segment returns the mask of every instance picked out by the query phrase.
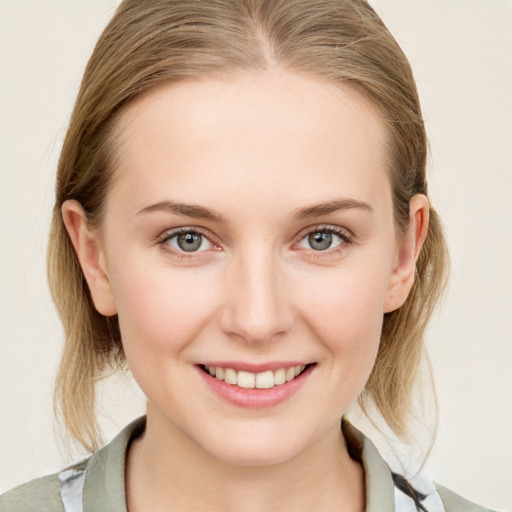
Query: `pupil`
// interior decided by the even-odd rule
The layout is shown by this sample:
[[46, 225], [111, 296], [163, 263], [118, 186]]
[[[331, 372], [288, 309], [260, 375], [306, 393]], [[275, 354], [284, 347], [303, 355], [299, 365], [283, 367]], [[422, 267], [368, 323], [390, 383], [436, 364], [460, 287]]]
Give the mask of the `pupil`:
[[309, 235], [308, 240], [310, 245], [313, 249], [321, 251], [327, 249], [331, 246], [332, 242], [332, 234], [324, 232], [317, 232]]
[[179, 247], [183, 250], [187, 252], [191, 252], [195, 251], [200, 248], [202, 241], [202, 235], [194, 233], [186, 233], [178, 236], [178, 240], [177, 240]]

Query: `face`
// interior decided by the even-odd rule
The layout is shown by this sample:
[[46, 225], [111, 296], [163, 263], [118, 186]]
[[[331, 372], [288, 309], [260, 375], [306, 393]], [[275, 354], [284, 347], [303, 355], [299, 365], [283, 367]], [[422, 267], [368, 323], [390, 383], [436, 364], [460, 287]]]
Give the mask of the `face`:
[[213, 77], [167, 85], [142, 97], [129, 107], [120, 124], [119, 176], [108, 195], [102, 231], [92, 238], [97, 244], [97, 276], [85, 269], [97, 308], [104, 314], [118, 314], [127, 363], [148, 399], [151, 417], [216, 459], [239, 464], [264, 464], [290, 460], [339, 430], [339, 419], [361, 392], [373, 366], [378, 349], [383, 314], [400, 306], [411, 286], [405, 277], [412, 251], [400, 242], [394, 227], [385, 130], [374, 110], [352, 91], [309, 76], [280, 71], [225, 77]]

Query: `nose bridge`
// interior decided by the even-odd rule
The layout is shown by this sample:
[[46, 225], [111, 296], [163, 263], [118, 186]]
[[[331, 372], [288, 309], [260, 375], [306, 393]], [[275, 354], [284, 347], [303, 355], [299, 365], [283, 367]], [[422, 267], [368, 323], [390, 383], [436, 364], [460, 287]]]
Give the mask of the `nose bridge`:
[[227, 302], [222, 313], [222, 327], [225, 332], [241, 336], [248, 342], [255, 343], [271, 340], [275, 335], [286, 332], [290, 328], [293, 321], [293, 314], [291, 304], [286, 294], [285, 278], [281, 263], [275, 251], [266, 244], [257, 244], [234, 256], [228, 271], [229, 275], [227, 280], [229, 288]]

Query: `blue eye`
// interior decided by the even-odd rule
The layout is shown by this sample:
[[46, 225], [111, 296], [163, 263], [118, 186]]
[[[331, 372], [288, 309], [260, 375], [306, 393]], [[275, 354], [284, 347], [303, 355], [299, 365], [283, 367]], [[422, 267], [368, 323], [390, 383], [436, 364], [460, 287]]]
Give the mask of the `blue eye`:
[[299, 242], [299, 246], [305, 248], [317, 251], [323, 251], [334, 248], [340, 245], [345, 241], [343, 237], [330, 230], [323, 229], [311, 232]]
[[165, 242], [173, 248], [181, 252], [198, 252], [210, 249], [213, 245], [205, 236], [198, 232], [194, 231], [185, 231], [187, 232], [182, 232], [167, 238]]

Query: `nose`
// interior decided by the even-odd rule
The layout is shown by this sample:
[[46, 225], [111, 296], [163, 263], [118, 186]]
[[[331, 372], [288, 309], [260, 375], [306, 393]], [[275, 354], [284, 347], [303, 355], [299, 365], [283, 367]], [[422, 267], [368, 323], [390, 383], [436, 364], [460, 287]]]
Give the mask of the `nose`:
[[251, 251], [249, 255], [233, 258], [227, 271], [225, 284], [226, 298], [219, 315], [219, 322], [223, 331], [229, 335], [239, 337], [251, 344], [264, 343], [288, 332], [292, 327], [294, 320], [294, 313], [291, 298], [287, 293], [282, 265], [276, 256], [271, 254], [271, 250], [262, 248]]

